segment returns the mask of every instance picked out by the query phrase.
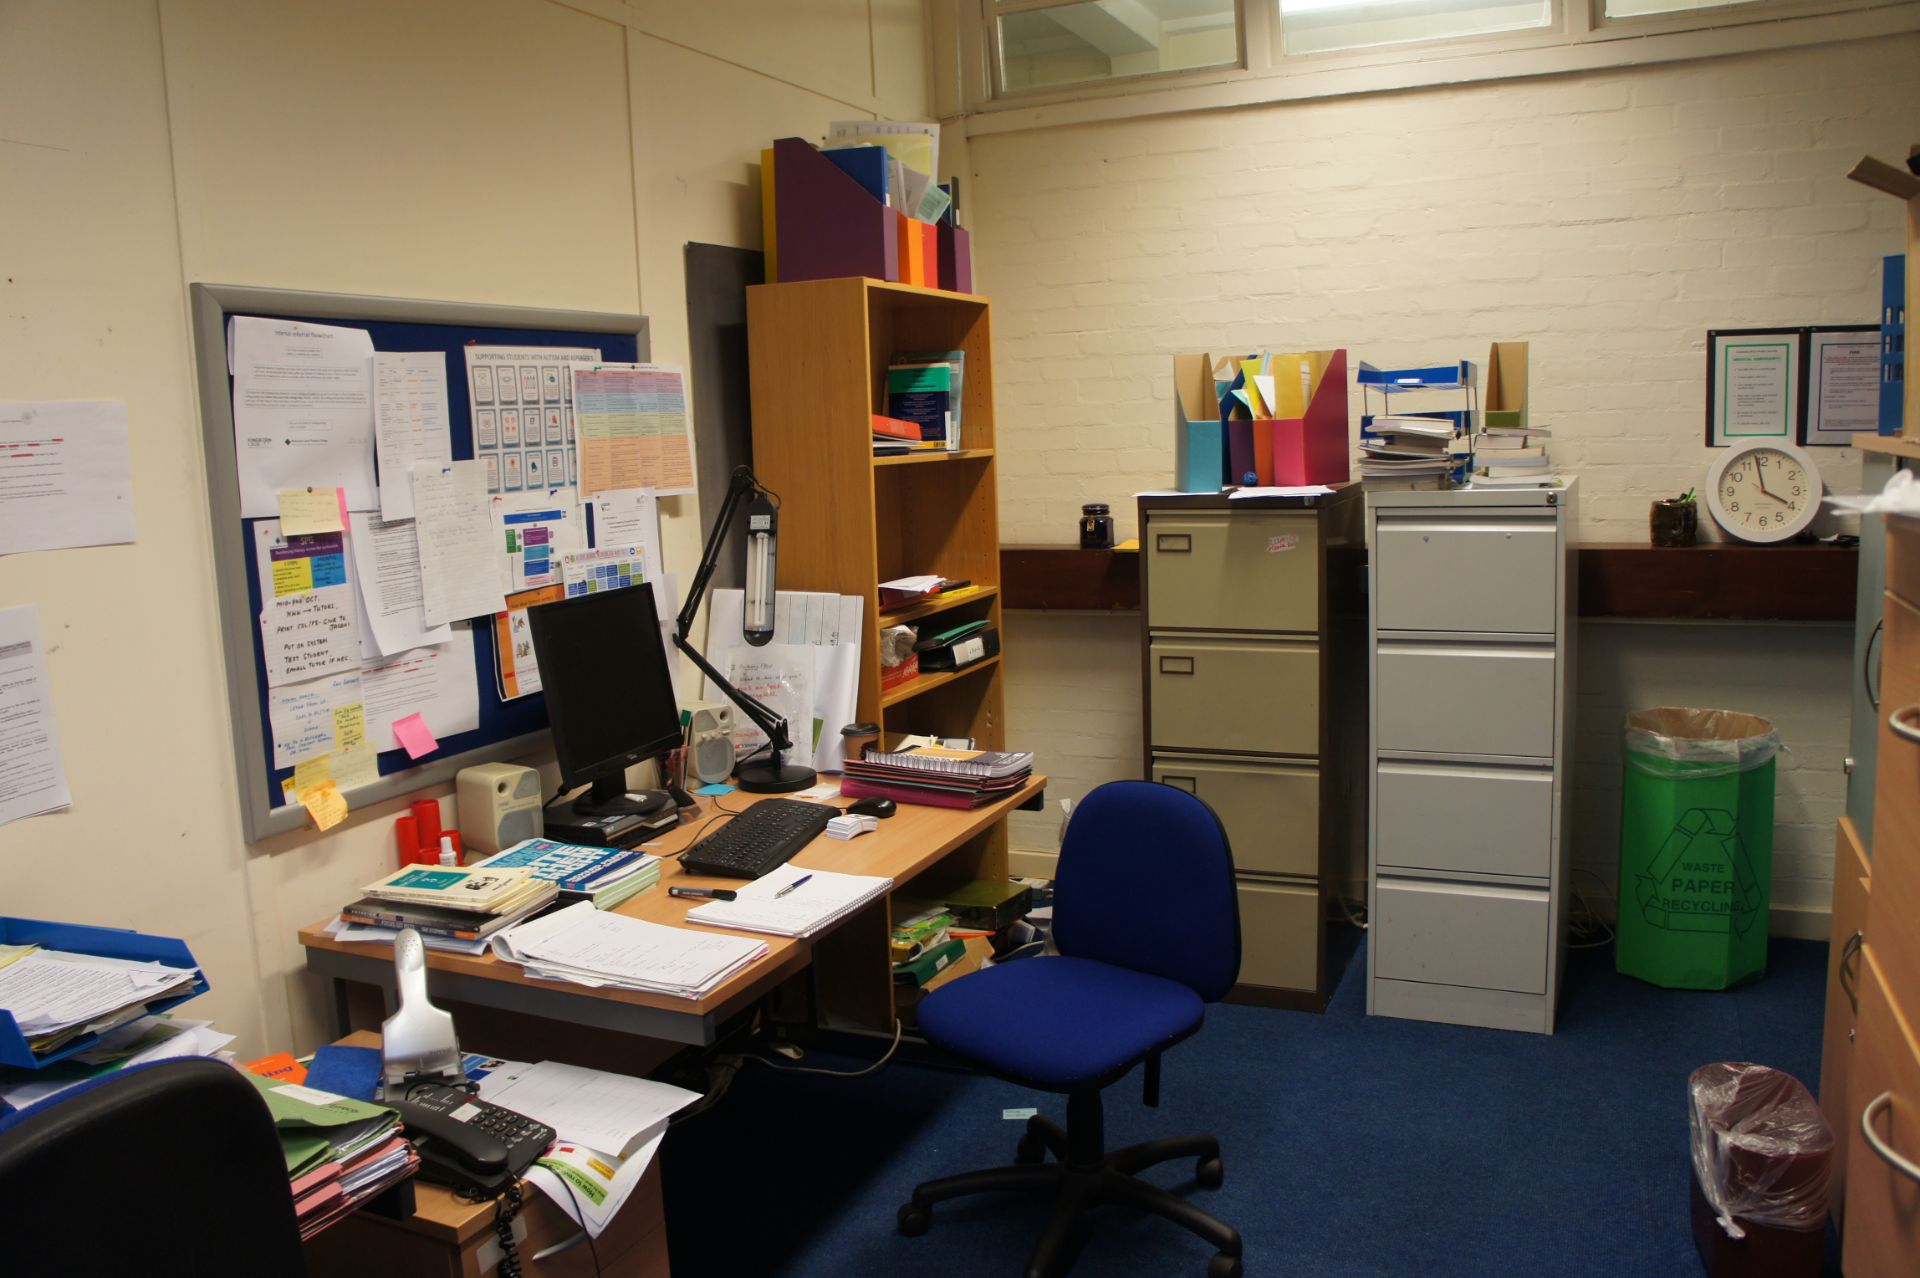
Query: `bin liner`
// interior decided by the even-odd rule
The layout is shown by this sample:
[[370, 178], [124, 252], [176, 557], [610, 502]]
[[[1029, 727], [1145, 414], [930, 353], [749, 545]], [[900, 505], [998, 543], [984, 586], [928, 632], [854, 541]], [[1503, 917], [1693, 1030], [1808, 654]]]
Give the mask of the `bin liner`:
[[1812, 1095], [1797, 1079], [1777, 1069], [1744, 1062], [1721, 1062], [1697, 1068], [1689, 1078], [1691, 1149], [1696, 1181], [1727, 1237], [1742, 1240], [1753, 1227], [1806, 1231], [1822, 1230], [1827, 1219], [1834, 1134]]
[[1616, 966], [1622, 972], [1668, 988], [1724, 989], [1765, 972], [1774, 816], [1774, 767], [1781, 740], [1770, 722], [1758, 716], [1727, 710], [1662, 707], [1630, 713], [1624, 737], [1620, 858], [1620, 903]]

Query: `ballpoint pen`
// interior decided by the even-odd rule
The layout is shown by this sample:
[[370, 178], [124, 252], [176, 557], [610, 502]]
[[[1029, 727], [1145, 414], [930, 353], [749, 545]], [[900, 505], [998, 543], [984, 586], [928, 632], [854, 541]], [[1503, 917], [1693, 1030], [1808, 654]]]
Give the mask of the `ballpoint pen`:
[[808, 881], [813, 876], [808, 873], [775, 893], [775, 899], [783, 897]]
[[669, 887], [669, 895], [675, 897], [714, 899], [724, 901], [736, 900], [737, 894], [734, 890], [713, 888], [677, 887]]

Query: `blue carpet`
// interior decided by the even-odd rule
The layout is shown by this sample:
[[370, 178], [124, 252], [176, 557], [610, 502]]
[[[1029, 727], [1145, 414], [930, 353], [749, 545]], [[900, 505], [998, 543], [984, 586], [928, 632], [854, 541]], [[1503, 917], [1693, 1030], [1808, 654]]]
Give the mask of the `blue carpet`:
[[[1363, 961], [1351, 964], [1325, 1016], [1225, 1005], [1210, 1008], [1204, 1030], [1166, 1057], [1161, 1108], [1146, 1110], [1133, 1077], [1107, 1091], [1108, 1146], [1203, 1130], [1221, 1138], [1227, 1183], [1215, 1192], [1196, 1188], [1187, 1161], [1147, 1172], [1241, 1230], [1248, 1275], [1528, 1275], [1695, 1278], [1702, 1273], [1689, 1232], [1686, 1075], [1714, 1060], [1753, 1060], [1786, 1070], [1817, 1091], [1826, 944], [1775, 940], [1764, 979], [1731, 992], [1664, 992], [1613, 972], [1610, 949], [1574, 953], [1564, 984], [1557, 1034], [1546, 1037], [1365, 1016]], [[897, 1235], [893, 1215], [921, 1179], [1009, 1162], [1021, 1125], [1001, 1119], [1002, 1108], [1032, 1105], [1064, 1121], [1064, 1101], [972, 1074], [896, 1064], [867, 1079], [841, 1080], [747, 1068], [715, 1109], [674, 1129], [662, 1153], [673, 1271], [678, 1278], [1019, 1275], [1046, 1218], [1041, 1200], [1000, 1195], [941, 1204], [925, 1237]], [[1097, 1214], [1074, 1278], [1204, 1275], [1210, 1248], [1170, 1222], [1108, 1208]]]

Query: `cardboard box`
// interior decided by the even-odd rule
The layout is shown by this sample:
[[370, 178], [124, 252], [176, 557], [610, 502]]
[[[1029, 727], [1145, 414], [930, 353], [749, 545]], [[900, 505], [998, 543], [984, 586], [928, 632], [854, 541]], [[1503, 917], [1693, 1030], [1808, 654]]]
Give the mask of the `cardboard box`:
[[1484, 425], [1488, 427], [1525, 428], [1528, 424], [1528, 369], [1529, 347], [1527, 342], [1496, 342], [1491, 345], [1487, 365], [1483, 412]]
[[[1909, 317], [1920, 313], [1920, 240], [1920, 176], [1904, 168], [1869, 157], [1863, 157], [1848, 174], [1850, 178], [1904, 201], [1906, 205], [1906, 250], [1905, 311]], [[1902, 437], [1920, 440], [1920, 379], [1910, 375], [1905, 379]], [[1920, 153], [1920, 145], [1909, 150], [1908, 167]]]
[[1175, 387], [1174, 404], [1176, 457], [1174, 487], [1185, 492], [1217, 493], [1225, 481], [1225, 442], [1218, 401], [1215, 395], [1212, 357], [1205, 353], [1174, 355]]

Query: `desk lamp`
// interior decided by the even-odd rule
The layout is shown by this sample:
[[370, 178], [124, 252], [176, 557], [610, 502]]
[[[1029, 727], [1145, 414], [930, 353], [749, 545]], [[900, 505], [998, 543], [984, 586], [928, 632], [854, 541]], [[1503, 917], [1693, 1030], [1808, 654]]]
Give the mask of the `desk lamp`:
[[712, 526], [701, 561], [678, 619], [674, 640], [677, 647], [768, 737], [768, 760], [741, 764], [735, 772], [740, 789], [752, 793], [785, 793], [806, 789], [818, 776], [812, 768], [786, 762], [786, 753], [794, 748], [787, 721], [763, 703], [733, 686], [687, 639], [717, 562], [727, 533], [744, 501], [747, 513], [746, 581], [742, 614], [743, 635], [750, 646], [763, 646], [773, 639], [775, 620], [775, 545], [779, 496], [761, 484], [748, 466], [735, 467], [726, 495]]

